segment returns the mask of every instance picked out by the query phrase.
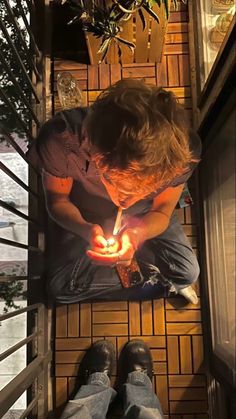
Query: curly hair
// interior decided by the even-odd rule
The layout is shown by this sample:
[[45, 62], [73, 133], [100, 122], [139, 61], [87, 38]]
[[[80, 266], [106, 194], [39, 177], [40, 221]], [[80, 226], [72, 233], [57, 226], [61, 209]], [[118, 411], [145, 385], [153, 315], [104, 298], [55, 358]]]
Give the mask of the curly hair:
[[175, 177], [189, 170], [190, 163], [194, 161], [189, 144], [189, 129], [184, 110], [173, 93], [158, 87], [145, 84], [142, 80], [128, 79], [123, 79], [103, 91], [91, 107], [85, 122], [85, 128], [93, 150], [93, 155], [101, 173], [106, 173], [109, 180], [120, 184], [124, 181], [130, 183], [130, 191], [135, 184], [141, 186], [149, 191], [153, 190], [153, 184], [160, 186], [170, 181]]

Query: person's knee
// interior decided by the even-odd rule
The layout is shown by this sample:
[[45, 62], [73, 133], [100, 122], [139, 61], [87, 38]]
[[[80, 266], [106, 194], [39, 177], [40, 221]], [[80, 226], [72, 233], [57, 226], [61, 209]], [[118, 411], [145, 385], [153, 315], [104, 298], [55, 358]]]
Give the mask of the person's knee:
[[47, 293], [49, 301], [54, 302], [56, 302], [58, 298], [62, 293], [62, 288], [60, 282], [55, 280], [54, 279], [49, 277], [47, 283]]
[[197, 281], [200, 271], [199, 265], [196, 257], [195, 254], [193, 254], [184, 265], [184, 268], [182, 274], [187, 284], [192, 284]]

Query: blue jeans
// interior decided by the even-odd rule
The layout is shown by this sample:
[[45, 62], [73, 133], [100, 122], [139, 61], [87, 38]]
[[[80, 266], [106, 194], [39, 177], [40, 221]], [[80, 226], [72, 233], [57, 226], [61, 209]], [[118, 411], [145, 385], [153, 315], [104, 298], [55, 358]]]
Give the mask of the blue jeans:
[[[89, 244], [79, 237], [60, 228], [59, 226], [54, 226], [54, 247], [50, 246], [55, 251], [50, 256], [50, 264], [47, 276], [48, 280], [48, 288], [50, 298], [60, 303], [72, 303], [91, 300], [140, 300], [157, 298], [166, 295], [166, 290], [173, 285], [176, 292], [180, 289], [188, 286], [197, 280], [199, 273], [199, 266], [195, 255], [179, 221], [175, 213], [171, 219], [168, 227], [164, 233], [152, 239], [145, 241], [136, 253], [136, 257], [142, 272], [144, 280], [143, 284], [133, 288], [123, 289], [115, 268], [104, 266], [97, 266], [92, 264], [86, 253]], [[60, 241], [55, 233], [55, 227], [59, 232]]]
[[[117, 393], [114, 389], [110, 387], [110, 380], [106, 374], [97, 372], [93, 374], [89, 377], [88, 384], [81, 387], [74, 399], [69, 401], [60, 419], [67, 419], [71, 418], [78, 419], [105, 419], [110, 402], [114, 399]], [[149, 378], [145, 373], [134, 371], [129, 374], [127, 381], [124, 385], [121, 393], [124, 404], [124, 413], [123, 418], [132, 419], [162, 419], [163, 415], [159, 401], [152, 388], [152, 384]]]

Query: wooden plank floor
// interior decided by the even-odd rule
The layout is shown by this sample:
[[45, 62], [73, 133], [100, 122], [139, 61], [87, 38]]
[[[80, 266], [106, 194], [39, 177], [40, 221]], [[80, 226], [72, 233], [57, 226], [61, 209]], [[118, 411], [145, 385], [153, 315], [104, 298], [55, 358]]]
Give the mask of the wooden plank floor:
[[[115, 343], [117, 358], [121, 348], [127, 340], [139, 337], [149, 344], [154, 362], [154, 377], [153, 384], [161, 402], [165, 417], [171, 419], [208, 419], [206, 379], [203, 364], [203, 344], [200, 302], [197, 306], [184, 305], [184, 301], [180, 296], [152, 301], [138, 302], [87, 303], [58, 306], [56, 310], [55, 354], [55, 367], [56, 405], [58, 409], [64, 404], [75, 387], [77, 371], [82, 357], [91, 343], [99, 339], [108, 339]], [[112, 65], [87, 66], [72, 62], [58, 61], [54, 62], [54, 71], [55, 81], [58, 71], [68, 70], [75, 76], [84, 92], [84, 99], [86, 104], [91, 104], [95, 99], [101, 90], [118, 80], [125, 77], [142, 78], [148, 83], [160, 85], [174, 92], [187, 110], [191, 119], [191, 100], [187, 13], [183, 5], [180, 11], [171, 13], [166, 36], [164, 53], [162, 63], [158, 64], [127, 64], [122, 67], [118, 64]], [[177, 210], [180, 221], [183, 225], [193, 247], [197, 252], [197, 229], [195, 213], [197, 206], [195, 202], [195, 207]], [[54, 82], [55, 111], [60, 109], [56, 91], [56, 83]], [[194, 181], [191, 181], [191, 189], [194, 196]], [[199, 296], [199, 287], [197, 283], [196, 288]], [[111, 381], [115, 381], [115, 372]]]

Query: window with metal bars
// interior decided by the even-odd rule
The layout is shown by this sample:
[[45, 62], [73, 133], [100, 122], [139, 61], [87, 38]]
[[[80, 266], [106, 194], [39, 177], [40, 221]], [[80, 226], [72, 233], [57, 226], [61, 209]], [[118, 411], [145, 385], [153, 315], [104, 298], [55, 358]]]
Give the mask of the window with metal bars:
[[[47, 409], [48, 368], [51, 354], [47, 341], [48, 311], [38, 297], [33, 297], [32, 289], [37, 289], [43, 268], [44, 255], [43, 242], [44, 227], [41, 206], [40, 178], [34, 168], [28, 164], [26, 153], [27, 148], [34, 139], [41, 124], [45, 120], [46, 109], [45, 86], [47, 59], [44, 50], [46, 43], [50, 40], [45, 37], [46, 18], [49, 4], [49, 0], [2, 0], [0, 10], [0, 337], [1, 341], [0, 350], [0, 418], [5, 414], [12, 417], [20, 412], [22, 418], [27, 416], [32, 410], [37, 417], [45, 418]], [[36, 23], [40, 19], [41, 28]], [[34, 299], [37, 304], [32, 304]]]

